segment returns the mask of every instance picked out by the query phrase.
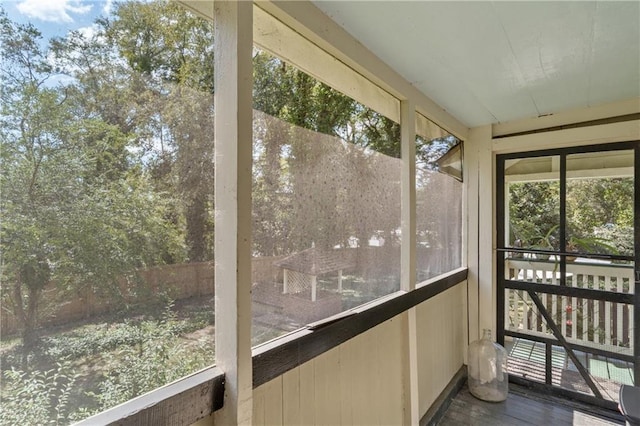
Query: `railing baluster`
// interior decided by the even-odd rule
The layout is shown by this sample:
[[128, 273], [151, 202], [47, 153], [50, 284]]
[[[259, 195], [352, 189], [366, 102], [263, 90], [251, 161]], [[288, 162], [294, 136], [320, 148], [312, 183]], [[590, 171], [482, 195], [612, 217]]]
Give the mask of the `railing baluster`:
[[[604, 344], [608, 345], [612, 345], [611, 321], [611, 317], [612, 303], [605, 302], [604, 306], [605, 310], [605, 319]], [[611, 278], [609, 273], [604, 277], [605, 281], [605, 290], [610, 292], [611, 288]]]
[[[634, 309], [633, 305], [628, 305], [629, 313], [629, 339], [628, 339], [630, 347], [633, 348], [634, 342], [635, 342], [634, 338], [635, 328]], [[635, 280], [632, 275], [629, 279], [629, 293], [635, 294], [636, 289], [635, 288]]]
[[[553, 310], [554, 315], [559, 313], [560, 317], [557, 321], [561, 321], [562, 332], [564, 336], [567, 336], [567, 322], [564, 316], [564, 304], [563, 306], [564, 297], [554, 295], [553, 304], [552, 302]], [[551, 285], [558, 285], [558, 277], [554, 267], [554, 271], [552, 271], [551, 280]]]
[[528, 317], [528, 312], [529, 308], [527, 299], [526, 294], [524, 291], [520, 291], [520, 298], [522, 305], [522, 311], [521, 309], [522, 317], [521, 323], [523, 331], [524, 330], [529, 330]]
[[[577, 338], [577, 298], [572, 296], [571, 301], [571, 319], [572, 323], [571, 330], [571, 338]], [[577, 286], [576, 278], [575, 274], [571, 274], [571, 276], [567, 278], [567, 285], [573, 287]]]
[[[580, 321], [582, 330], [582, 335], [581, 339], [588, 342], [588, 331], [589, 327], [588, 314], [589, 314], [588, 309], [588, 300], [584, 298], [582, 300], [582, 316]], [[585, 275], [580, 275], [580, 287], [584, 288], [588, 287], [586, 277]]]
[[[620, 303], [616, 303], [616, 308], [617, 312], [616, 323], [617, 328], [616, 335], [616, 345], [620, 346], [624, 340], [623, 339], [623, 313], [624, 305]], [[615, 278], [616, 278], [616, 291], [622, 293], [623, 291], [623, 281], [622, 277], [618, 274]]]
[[[599, 309], [600, 311], [600, 303], [596, 299], [591, 301], [593, 307], [592, 314], [593, 314], [592, 321], [593, 326], [592, 341], [595, 343], [599, 343], [600, 314]], [[599, 289], [599, 275], [592, 275], [593, 289]]]

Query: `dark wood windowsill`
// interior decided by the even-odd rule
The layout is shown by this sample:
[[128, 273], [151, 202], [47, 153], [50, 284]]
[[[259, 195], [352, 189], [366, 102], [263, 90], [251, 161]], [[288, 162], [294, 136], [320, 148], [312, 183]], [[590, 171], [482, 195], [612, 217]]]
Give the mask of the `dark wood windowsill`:
[[312, 325], [257, 347], [253, 351], [253, 384], [254, 388], [269, 381], [360, 334], [388, 320], [466, 280], [468, 268], [460, 268], [445, 275], [424, 283], [414, 290], [409, 292], [398, 292], [367, 305], [363, 308], [357, 308], [351, 311]]

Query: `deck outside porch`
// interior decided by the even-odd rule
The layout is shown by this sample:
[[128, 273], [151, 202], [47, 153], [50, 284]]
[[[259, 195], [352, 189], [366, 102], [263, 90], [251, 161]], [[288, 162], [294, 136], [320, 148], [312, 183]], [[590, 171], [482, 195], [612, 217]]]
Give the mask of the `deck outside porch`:
[[565, 425], [588, 426], [625, 425], [622, 416], [612, 411], [598, 410], [591, 406], [587, 406], [549, 397], [520, 386], [510, 384], [510, 390], [508, 398], [505, 402], [499, 403], [484, 402], [473, 397], [465, 385], [455, 397], [441, 419], [437, 424], [442, 426], [465, 425], [491, 425], [495, 426], [520, 425], [547, 425], [560, 426]]
[[[576, 355], [587, 370], [600, 390], [604, 398], [618, 403], [619, 388], [621, 384], [633, 385], [633, 364], [607, 357], [576, 351]], [[545, 383], [545, 344], [516, 338], [505, 343], [509, 358], [509, 370], [510, 374], [516, 375], [527, 379]], [[554, 346], [552, 350], [552, 384], [569, 390], [593, 395], [563, 348]]]
[[[634, 373], [632, 344], [635, 331], [633, 305], [622, 303], [553, 294], [538, 293], [542, 305], [547, 311], [568, 343], [576, 346], [573, 350], [578, 360], [586, 370], [604, 399], [617, 404], [620, 384], [634, 385]], [[551, 384], [560, 388], [593, 396], [593, 391], [585, 381], [578, 368], [555, 338], [544, 316], [532, 300], [532, 296], [525, 290], [507, 289], [505, 295], [505, 346], [509, 354], [509, 370], [511, 374], [532, 381]], [[566, 288], [599, 290], [606, 295], [621, 294], [630, 295], [634, 293], [633, 267], [629, 265], [580, 259], [566, 265]], [[549, 291], [560, 284], [559, 267], [553, 259], [545, 261], [528, 258], [524, 259], [507, 259], [505, 272], [510, 278], [518, 281], [549, 285]], [[547, 362], [551, 365], [549, 369], [544, 368]]]

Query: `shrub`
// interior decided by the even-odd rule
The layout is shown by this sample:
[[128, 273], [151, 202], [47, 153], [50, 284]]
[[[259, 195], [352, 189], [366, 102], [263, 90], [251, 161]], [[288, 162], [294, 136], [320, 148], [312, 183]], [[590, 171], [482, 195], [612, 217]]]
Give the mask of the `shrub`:
[[15, 369], [7, 370], [3, 373], [5, 381], [2, 402], [2, 409], [0, 413], [0, 425], [59, 425], [68, 423], [69, 397], [77, 376], [70, 374], [69, 364], [57, 364], [56, 368], [45, 371], [34, 370], [30, 373]]

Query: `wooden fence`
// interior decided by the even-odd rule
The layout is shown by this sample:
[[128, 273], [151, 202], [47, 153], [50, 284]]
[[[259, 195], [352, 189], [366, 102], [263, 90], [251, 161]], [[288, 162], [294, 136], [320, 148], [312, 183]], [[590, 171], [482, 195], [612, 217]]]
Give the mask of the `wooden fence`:
[[[59, 291], [53, 286], [45, 291], [45, 300], [53, 302], [49, 312], [41, 315], [40, 327], [60, 325], [112, 312], [122, 308], [121, 303], [132, 305], [147, 303], [162, 295], [175, 300], [214, 295], [214, 263], [206, 262], [157, 266], [144, 270], [138, 271], [139, 283], [134, 286], [128, 286], [125, 282], [121, 283], [120, 298], [102, 296], [88, 287], [78, 291], [71, 296]], [[376, 276], [383, 273], [399, 275], [400, 263], [399, 247], [367, 247], [359, 249], [343, 249], [348, 251], [357, 250], [355, 273], [364, 277]], [[282, 282], [282, 270], [272, 264], [284, 256], [278, 257], [259, 257], [252, 260], [252, 283]], [[19, 329], [19, 324], [4, 300], [0, 312], [0, 335], [5, 336], [16, 333]]]
[[[208, 262], [167, 265], [154, 267], [137, 272], [141, 283], [134, 288], [142, 291], [137, 292], [133, 291], [123, 282], [120, 289], [121, 300], [132, 305], [148, 303], [150, 299], [163, 295], [174, 300], [181, 300], [193, 297], [214, 296], [214, 265], [212, 261]], [[66, 296], [53, 287], [46, 290], [44, 298], [50, 301], [55, 301], [50, 313], [41, 317], [40, 326], [50, 326], [59, 325], [108, 313], [120, 308], [119, 302], [111, 298], [97, 294], [89, 287], [76, 292], [72, 297]], [[265, 277], [278, 278], [279, 268], [273, 267], [273, 262], [281, 257], [262, 257], [252, 259], [252, 275], [254, 282]], [[16, 333], [19, 329], [19, 325], [15, 317], [3, 300], [0, 316], [0, 335], [5, 336]]]

